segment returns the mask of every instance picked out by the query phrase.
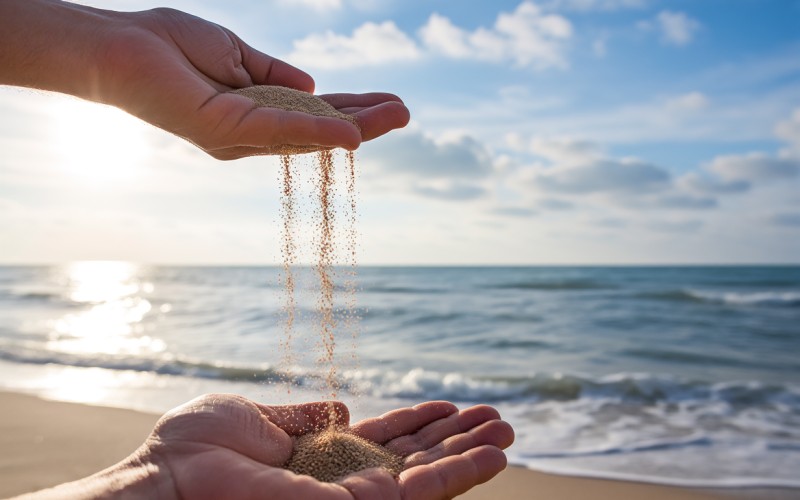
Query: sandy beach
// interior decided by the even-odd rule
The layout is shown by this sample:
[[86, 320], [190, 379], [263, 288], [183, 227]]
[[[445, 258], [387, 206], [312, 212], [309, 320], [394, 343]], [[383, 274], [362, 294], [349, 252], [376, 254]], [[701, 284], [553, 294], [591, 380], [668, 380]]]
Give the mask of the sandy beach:
[[[140, 445], [157, 419], [157, 415], [127, 410], [43, 400], [31, 395], [4, 392], [0, 394], [0, 407], [5, 409], [0, 415], [0, 449], [4, 450], [0, 458], [0, 498], [36, 490], [85, 476], [111, 465], [126, 456]], [[468, 500], [538, 498], [569, 499], [632, 499], [647, 498], [652, 500], [734, 498], [791, 498], [786, 492], [742, 490], [734, 491], [709, 491], [627, 482], [568, 477], [540, 473], [517, 467], [510, 467], [498, 477], [460, 497]]]

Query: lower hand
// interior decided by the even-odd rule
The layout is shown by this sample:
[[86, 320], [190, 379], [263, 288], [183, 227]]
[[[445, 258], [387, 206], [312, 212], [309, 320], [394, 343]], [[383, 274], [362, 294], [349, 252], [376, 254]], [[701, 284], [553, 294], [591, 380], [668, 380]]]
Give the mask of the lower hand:
[[335, 483], [323, 483], [309, 476], [297, 475], [281, 467], [291, 456], [293, 445], [292, 437], [322, 428], [328, 424], [329, 407], [335, 412], [337, 425], [347, 425], [350, 416], [343, 403], [314, 403], [286, 406], [265, 406], [235, 395], [206, 395], [168, 413], [159, 421], [153, 433], [140, 450], [126, 462], [117, 466], [122, 472], [126, 469], [152, 471], [137, 487], [146, 487], [152, 497], [155, 490], [170, 497], [200, 499], [237, 498], [304, 498], [356, 500], [410, 498], [424, 500], [452, 498], [493, 477], [507, 465], [503, 449], [513, 442], [513, 431], [490, 406], [479, 406], [460, 411], [449, 402], [432, 402], [398, 410], [352, 425], [351, 432], [383, 445], [405, 458], [405, 469], [396, 479], [383, 469], [370, 469], [355, 473]]

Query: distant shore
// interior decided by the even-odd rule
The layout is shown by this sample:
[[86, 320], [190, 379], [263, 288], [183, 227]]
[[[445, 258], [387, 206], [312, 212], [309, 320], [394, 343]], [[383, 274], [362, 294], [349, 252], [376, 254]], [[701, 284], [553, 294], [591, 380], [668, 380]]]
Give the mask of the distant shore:
[[[37, 490], [89, 475], [115, 463], [137, 448], [149, 433], [159, 415], [121, 409], [48, 401], [29, 395], [0, 391], [0, 407], [5, 409], [0, 415], [0, 449], [4, 450], [0, 458], [0, 498]], [[601, 498], [628, 499], [647, 498], [651, 500], [734, 498], [791, 498], [786, 491], [722, 490], [701, 490], [619, 481], [591, 479], [545, 474], [517, 467], [510, 467], [496, 478], [460, 497], [469, 500], [493, 500], [535, 498], [563, 500]]]

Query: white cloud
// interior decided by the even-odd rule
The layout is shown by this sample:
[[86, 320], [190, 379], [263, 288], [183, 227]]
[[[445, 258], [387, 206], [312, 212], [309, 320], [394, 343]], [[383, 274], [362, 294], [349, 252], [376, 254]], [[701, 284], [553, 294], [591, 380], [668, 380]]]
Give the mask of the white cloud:
[[641, 8], [646, 6], [650, 0], [553, 0], [544, 5], [546, 8], [554, 10], [594, 11], [597, 10], [602, 11], [606, 11], [631, 8]]
[[575, 164], [601, 158], [603, 155], [603, 150], [599, 145], [591, 141], [569, 138], [545, 138], [535, 137], [530, 140], [529, 147], [529, 151], [539, 156], [543, 157], [560, 164]]
[[664, 10], [659, 13], [656, 18], [656, 22], [665, 43], [680, 46], [688, 45], [692, 40], [696, 31], [700, 28], [700, 23], [682, 12], [675, 12]]
[[800, 157], [800, 108], [796, 108], [789, 119], [778, 123], [775, 128], [775, 132], [776, 136], [786, 141], [790, 148], [782, 153], [786, 155], [794, 154]]
[[737, 180], [724, 180], [720, 179], [716, 176], [694, 172], [690, 172], [680, 177], [677, 181], [678, 186], [688, 191], [704, 194], [725, 194], [740, 193], [748, 191], [752, 186], [751, 182], [739, 179]]
[[708, 166], [709, 170], [726, 181], [737, 181], [756, 182], [791, 179], [797, 177], [800, 172], [800, 159], [775, 157], [759, 152], [743, 155], [728, 155], [718, 156], [712, 160]]
[[293, 42], [294, 50], [288, 57], [289, 61], [302, 67], [332, 69], [385, 64], [392, 62], [414, 60], [421, 56], [417, 44], [390, 20], [379, 24], [368, 22], [355, 29], [350, 37], [329, 31], [323, 34], [312, 34], [303, 39]]
[[282, 4], [294, 6], [309, 7], [318, 11], [326, 11], [338, 9], [342, 7], [342, 0], [279, 0]]
[[486, 189], [481, 186], [474, 184], [455, 181], [438, 180], [419, 183], [415, 183], [412, 188], [413, 192], [422, 196], [432, 198], [449, 201], [464, 201], [473, 200], [481, 197], [486, 194]]
[[558, 166], [549, 168], [544, 171], [534, 181], [545, 190], [570, 194], [613, 193], [622, 193], [637, 194], [664, 190], [670, 186], [671, 178], [668, 172], [661, 168], [651, 164], [637, 160], [629, 159], [603, 159], [580, 165], [562, 167]]
[[692, 111], [704, 109], [708, 108], [710, 104], [708, 97], [702, 93], [697, 91], [693, 91], [667, 100], [666, 105], [668, 109]]
[[463, 136], [446, 140], [436, 140], [421, 133], [412, 131], [390, 134], [378, 141], [365, 145], [370, 157], [386, 174], [410, 174], [427, 178], [442, 179], [467, 178], [474, 179], [485, 178], [492, 173], [492, 161], [483, 144], [468, 136]]
[[511, 13], [504, 12], [499, 14], [492, 28], [479, 27], [472, 32], [454, 25], [448, 18], [435, 13], [431, 15], [426, 25], [421, 28], [419, 33], [423, 42], [432, 52], [448, 57], [462, 59], [472, 59], [497, 63], [511, 60], [516, 66], [540, 69], [566, 66], [565, 43], [572, 35], [572, 25], [566, 18], [555, 14], [544, 14], [537, 5], [527, 1], [522, 3]]

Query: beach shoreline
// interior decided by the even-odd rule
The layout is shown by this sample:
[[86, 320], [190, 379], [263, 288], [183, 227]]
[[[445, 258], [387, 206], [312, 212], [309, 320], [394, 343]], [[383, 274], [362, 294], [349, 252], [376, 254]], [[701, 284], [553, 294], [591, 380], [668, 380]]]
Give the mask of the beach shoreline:
[[[45, 400], [33, 395], [11, 392], [0, 392], [0, 406], [6, 410], [0, 414], [0, 449], [5, 450], [0, 459], [0, 497], [7, 497], [37, 490], [86, 476], [114, 464], [135, 450], [146, 438], [159, 416], [155, 414], [124, 409]], [[775, 499], [796, 498], [799, 492], [790, 490], [716, 489], [697, 489], [613, 480], [554, 475], [512, 466], [491, 481], [474, 489], [460, 497], [468, 500], [536, 498], [557, 498], [565, 500], [581, 498], [608, 498], [623, 499], [646, 498], [658, 500], [682, 499], [744, 498]]]

